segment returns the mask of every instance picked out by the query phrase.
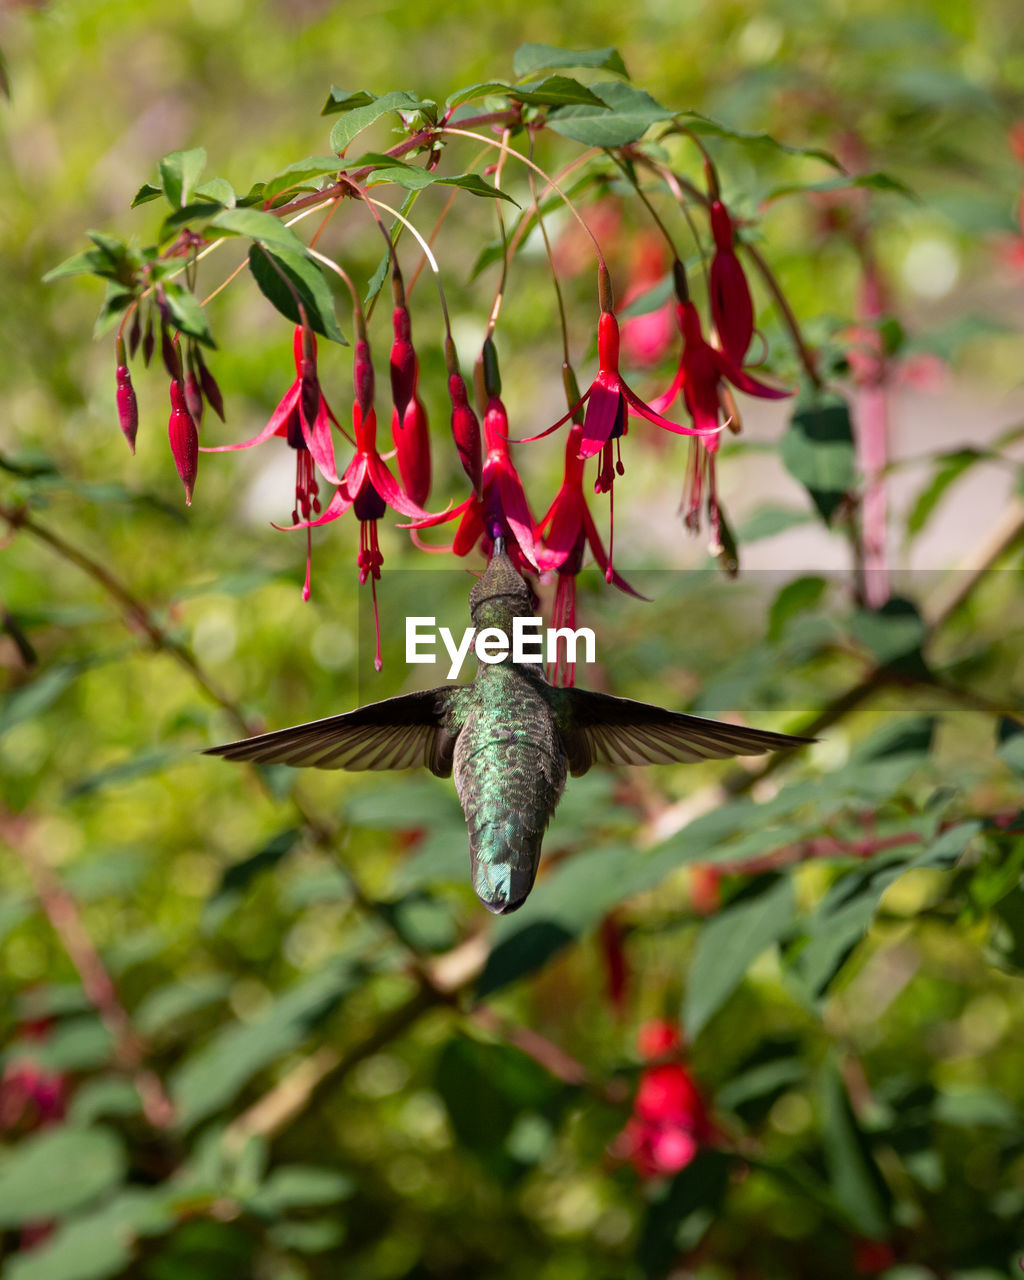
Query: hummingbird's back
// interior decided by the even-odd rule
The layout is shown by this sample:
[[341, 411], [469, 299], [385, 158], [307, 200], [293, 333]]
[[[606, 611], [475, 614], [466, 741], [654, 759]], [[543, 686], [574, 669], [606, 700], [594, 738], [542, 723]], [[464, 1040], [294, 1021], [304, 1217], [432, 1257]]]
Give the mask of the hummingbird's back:
[[540, 858], [542, 837], [565, 786], [567, 770], [566, 756], [552, 711], [536, 680], [512, 664], [499, 664], [478, 676], [471, 706], [454, 751], [454, 781], [468, 824], [473, 885], [478, 896], [491, 912], [506, 914], [520, 906], [532, 887]]

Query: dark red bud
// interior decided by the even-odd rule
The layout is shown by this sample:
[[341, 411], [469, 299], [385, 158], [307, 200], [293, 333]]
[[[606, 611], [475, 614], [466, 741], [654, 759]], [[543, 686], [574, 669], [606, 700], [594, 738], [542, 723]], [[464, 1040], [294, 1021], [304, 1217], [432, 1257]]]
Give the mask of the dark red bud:
[[392, 432], [397, 451], [398, 467], [403, 486], [413, 502], [422, 507], [429, 495], [431, 480], [431, 459], [427, 416], [421, 401], [416, 397], [409, 402], [400, 426], [397, 408], [393, 411]]
[[688, 283], [685, 268], [678, 258], [673, 261], [672, 270], [675, 294], [680, 304], [685, 304], [689, 302], [689, 294]]
[[734, 235], [733, 226], [730, 216], [724, 205], [716, 199], [710, 206], [710, 215], [711, 227], [716, 247], [719, 252], [731, 252], [733, 248]]
[[137, 306], [134, 312], [132, 322], [129, 329], [128, 346], [130, 355], [134, 358], [138, 349], [142, 337], [141, 316], [141, 308]]
[[372, 407], [374, 398], [374, 374], [369, 343], [362, 337], [355, 343], [354, 380], [356, 401], [365, 417]]
[[501, 391], [501, 381], [497, 353], [492, 340], [488, 337], [483, 344], [481, 354], [482, 377], [484, 390], [487, 398], [500, 397]]
[[155, 339], [154, 335], [152, 310], [149, 311], [146, 327], [142, 345], [144, 363], [148, 367], [151, 361], [155, 347]]
[[453, 374], [449, 379], [449, 392], [452, 404], [451, 427], [461, 464], [476, 492], [480, 492], [482, 481], [481, 437], [479, 420], [468, 402], [468, 392], [461, 375]]
[[393, 314], [395, 338], [390, 355], [390, 374], [393, 402], [400, 419], [404, 417], [408, 406], [416, 392], [418, 373], [418, 363], [411, 341], [411, 329], [408, 311], [404, 308], [396, 307]]
[[197, 349], [197, 359], [201, 388], [207, 402], [221, 420], [225, 421], [224, 407], [222, 394], [216, 381], [208, 369], [202, 356]]
[[135, 443], [138, 425], [138, 409], [136, 397], [128, 368], [123, 364], [118, 366], [116, 371], [117, 387], [116, 396], [119, 424], [133, 455], [135, 452]]
[[161, 345], [162, 357], [166, 370], [172, 380], [180, 380], [182, 371], [180, 356], [178, 348], [165, 324], [161, 325]]
[[302, 417], [307, 426], [311, 428], [317, 419], [320, 408], [321, 395], [315, 363], [307, 357], [303, 357], [300, 362], [300, 409]]
[[197, 426], [201, 425], [203, 410], [203, 400], [198, 379], [194, 371], [190, 368], [187, 372], [185, 378], [185, 399], [188, 410]]
[[601, 370], [617, 372], [619, 363], [619, 332], [618, 323], [612, 311], [603, 311], [600, 317], [598, 335], [598, 362]]
[[176, 467], [185, 489], [187, 505], [191, 505], [193, 490], [197, 472], [199, 446], [196, 426], [188, 410], [184, 386], [180, 380], [174, 379], [170, 386], [171, 412], [169, 422], [169, 441]]

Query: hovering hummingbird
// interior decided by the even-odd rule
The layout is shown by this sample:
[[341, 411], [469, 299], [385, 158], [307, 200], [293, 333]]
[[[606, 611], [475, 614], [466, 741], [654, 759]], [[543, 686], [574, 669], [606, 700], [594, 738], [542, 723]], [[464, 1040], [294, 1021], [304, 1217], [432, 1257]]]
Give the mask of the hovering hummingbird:
[[[494, 914], [508, 914], [522, 906], [536, 879], [543, 835], [565, 787], [567, 773], [583, 775], [595, 764], [626, 765], [699, 761], [798, 747], [812, 740], [669, 711], [659, 706], [585, 690], [551, 686], [540, 666], [510, 658], [479, 664], [474, 682], [465, 686], [450, 685], [378, 701], [345, 713], [212, 748], [207, 752], [235, 761], [348, 770], [404, 769], [424, 765], [440, 778], [455, 775], [456, 790], [467, 820], [473, 887], [483, 905]], [[487, 570], [471, 589], [468, 605], [476, 630], [495, 626], [511, 636], [514, 618], [533, 618], [532, 594], [497, 538]]]

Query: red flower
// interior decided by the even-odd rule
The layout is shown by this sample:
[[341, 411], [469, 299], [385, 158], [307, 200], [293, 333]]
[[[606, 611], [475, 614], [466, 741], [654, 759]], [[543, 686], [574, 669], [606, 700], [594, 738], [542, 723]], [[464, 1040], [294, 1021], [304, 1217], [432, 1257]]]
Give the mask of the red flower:
[[711, 227], [715, 245], [715, 251], [710, 270], [710, 299], [712, 318], [724, 352], [736, 366], [741, 365], [751, 342], [754, 326], [753, 307], [748, 283], [734, 249], [734, 232], [730, 215], [721, 201], [716, 199], [710, 206]]
[[[583, 426], [573, 423], [566, 441], [563, 482], [547, 513], [537, 526], [537, 536], [543, 536], [543, 546], [537, 550], [537, 563], [542, 570], [557, 570], [558, 576], [553, 613], [553, 624], [556, 628], [567, 627], [575, 630], [576, 577], [581, 570], [585, 548], [589, 546], [596, 562], [603, 571], [607, 582], [638, 598], [643, 599], [614, 569], [611, 562], [611, 544], [606, 554], [583, 491], [584, 460], [580, 456]], [[570, 687], [574, 684], [574, 666], [559, 662], [549, 677]]]
[[468, 555], [478, 544], [488, 558], [495, 538], [504, 536], [507, 553], [519, 572], [538, 571], [538, 555], [534, 539], [535, 523], [519, 477], [509, 453], [507, 412], [499, 396], [492, 395], [487, 405], [483, 427], [487, 452], [483, 466], [479, 493], [475, 492], [464, 502], [449, 512], [419, 520], [409, 527], [416, 530], [461, 518], [452, 544], [441, 548], [430, 547], [414, 539], [421, 548], [434, 551], [451, 551], [460, 556]]
[[[295, 506], [292, 513], [293, 526], [320, 512], [319, 489], [316, 478], [316, 467], [330, 483], [338, 484], [330, 423], [340, 427], [320, 389], [316, 368], [317, 347], [314, 334], [298, 325], [293, 333], [293, 354], [296, 371], [296, 378], [278, 404], [264, 428], [253, 438], [244, 442], [201, 449], [202, 452], [234, 451], [259, 445], [273, 436], [283, 437], [296, 454]], [[219, 392], [203, 364], [199, 373], [208, 399], [218, 413]], [[311, 558], [311, 536], [307, 531], [307, 563], [303, 594], [304, 601], [310, 598]], [[213, 386], [208, 388], [204, 375]]]
[[397, 452], [398, 471], [407, 494], [418, 506], [426, 501], [430, 491], [431, 471], [428, 425], [425, 409], [417, 394], [418, 376], [418, 362], [411, 340], [411, 324], [408, 309], [403, 305], [397, 305], [393, 313], [394, 341], [389, 359], [393, 400], [392, 433]]
[[[673, 1176], [693, 1160], [700, 1146], [708, 1143], [714, 1138], [714, 1130], [699, 1090], [683, 1063], [676, 1061], [648, 1067], [642, 1073], [631, 1116], [616, 1145], [618, 1152], [631, 1162], [639, 1175], [645, 1178]], [[640, 1051], [646, 1058], [656, 1058], [680, 1050], [680, 1034], [672, 1024], [659, 1020], [642, 1026], [638, 1039]]]
[[184, 384], [180, 378], [172, 378], [170, 385], [171, 410], [168, 429], [170, 446], [179, 476], [184, 486], [187, 505], [191, 505], [197, 470], [199, 446], [196, 425], [188, 409]]

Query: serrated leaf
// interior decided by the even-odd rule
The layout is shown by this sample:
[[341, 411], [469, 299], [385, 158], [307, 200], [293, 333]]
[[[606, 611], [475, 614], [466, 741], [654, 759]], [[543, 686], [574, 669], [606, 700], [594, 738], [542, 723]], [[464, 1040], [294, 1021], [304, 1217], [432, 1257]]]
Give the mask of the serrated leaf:
[[737, 130], [699, 112], [687, 110], [677, 113], [680, 117], [686, 119], [688, 130], [694, 133], [716, 136], [745, 144], [767, 145], [789, 155], [809, 157], [820, 160], [836, 170], [843, 171], [843, 165], [830, 153], [820, 148], [802, 148], [783, 143], [766, 133]]
[[618, 81], [598, 83], [590, 87], [603, 104], [604, 108], [584, 105], [557, 108], [548, 115], [548, 126], [557, 133], [589, 146], [614, 148], [638, 141], [652, 124], [673, 118], [674, 113], [663, 107], [644, 91]]
[[420, 99], [408, 91], [393, 91], [362, 105], [347, 110], [331, 129], [330, 146], [337, 152], [343, 152], [355, 137], [364, 129], [389, 112], [396, 111], [410, 112], [427, 109], [435, 104]]
[[203, 307], [192, 292], [173, 281], [166, 281], [162, 287], [167, 306], [174, 324], [180, 331], [193, 337], [211, 348], [216, 348]]
[[502, 95], [507, 95], [511, 86], [505, 81], [487, 81], [477, 83], [456, 91], [446, 99], [445, 108], [451, 111], [465, 103], [483, 97]]
[[529, 82], [512, 88], [507, 92], [513, 100], [532, 105], [558, 106], [580, 104], [601, 107], [605, 105], [597, 95], [578, 81], [570, 77], [555, 75], [536, 82]]
[[546, 44], [534, 43], [524, 43], [516, 51], [513, 57], [513, 70], [518, 77], [524, 77], [539, 71], [552, 68], [587, 67], [610, 71], [628, 78], [628, 73], [620, 54], [613, 46], [586, 50], [568, 50]]
[[64, 1126], [43, 1131], [24, 1139], [13, 1149], [0, 1156], [0, 1227], [11, 1227], [58, 1218], [86, 1204], [119, 1183], [125, 1171], [125, 1159], [121, 1144], [112, 1132], [102, 1128], [76, 1129]]
[[687, 1038], [692, 1041], [738, 986], [751, 965], [763, 951], [783, 938], [792, 925], [796, 904], [790, 877], [773, 875], [757, 879], [701, 929], [687, 980], [682, 1019]]
[[287, 166], [265, 184], [263, 195], [265, 199], [270, 199], [310, 178], [332, 173], [336, 174], [343, 166], [342, 160], [336, 155], [330, 156], [312, 156]]
[[348, 345], [335, 316], [333, 296], [319, 265], [308, 257], [270, 244], [254, 244], [249, 250], [249, 266], [258, 287], [277, 310], [296, 325], [302, 323], [296, 296], [302, 303], [309, 323], [315, 332], [341, 345]]
[[303, 241], [277, 217], [266, 211], [249, 208], [226, 209], [211, 220], [210, 226], [225, 233], [246, 236], [260, 243], [288, 250], [294, 253], [307, 255], [307, 248]]
[[349, 111], [372, 104], [375, 100], [375, 95], [367, 91], [360, 91], [350, 92], [332, 86], [328, 97], [320, 114], [324, 116]]
[[807, 488], [819, 512], [826, 523], [830, 520], [846, 495], [853, 489], [857, 479], [854, 441], [848, 406], [839, 395], [824, 395], [799, 401], [780, 446], [780, 455], [789, 473]]
[[204, 148], [199, 147], [187, 150], [171, 152], [160, 161], [159, 170], [163, 193], [173, 208], [183, 206], [190, 203], [192, 192], [206, 164], [206, 152]]

